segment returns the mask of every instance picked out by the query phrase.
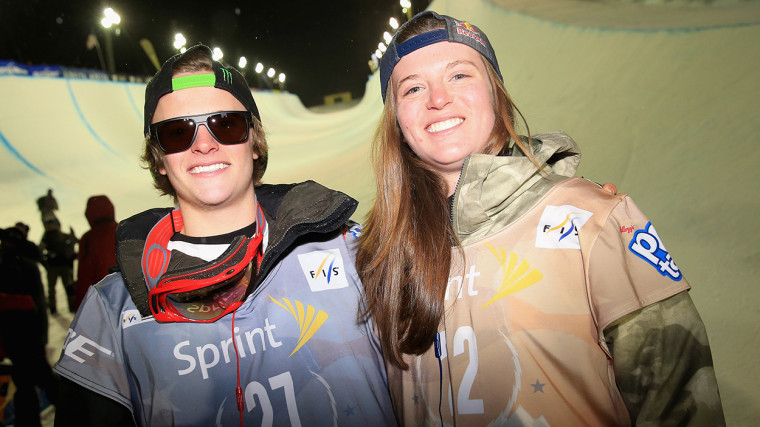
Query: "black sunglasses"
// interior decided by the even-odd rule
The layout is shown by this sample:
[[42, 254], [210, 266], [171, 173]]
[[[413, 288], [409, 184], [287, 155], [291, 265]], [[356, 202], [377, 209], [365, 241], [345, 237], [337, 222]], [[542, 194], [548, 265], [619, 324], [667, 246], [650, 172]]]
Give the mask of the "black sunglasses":
[[221, 144], [237, 144], [245, 142], [249, 135], [249, 130], [252, 120], [252, 114], [248, 111], [225, 111], [206, 114], [178, 117], [165, 120], [149, 125], [150, 135], [156, 139], [160, 148], [167, 154], [180, 152], [189, 149], [194, 141], [200, 124], [205, 125], [210, 134]]

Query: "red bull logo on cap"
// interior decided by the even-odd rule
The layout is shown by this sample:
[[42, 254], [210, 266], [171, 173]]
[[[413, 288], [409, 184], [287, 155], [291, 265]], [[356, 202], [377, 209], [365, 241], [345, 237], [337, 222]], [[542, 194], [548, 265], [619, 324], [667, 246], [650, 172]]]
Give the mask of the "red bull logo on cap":
[[471, 38], [476, 41], [480, 44], [485, 48], [487, 48], [482, 38], [476, 29], [468, 22], [463, 22], [455, 21], [457, 27], [456, 29], [457, 33]]

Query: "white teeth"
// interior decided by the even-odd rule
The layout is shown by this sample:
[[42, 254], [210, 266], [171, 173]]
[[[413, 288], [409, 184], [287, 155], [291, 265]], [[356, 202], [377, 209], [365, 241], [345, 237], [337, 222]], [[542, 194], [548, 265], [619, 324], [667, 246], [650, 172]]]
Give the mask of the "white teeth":
[[198, 166], [190, 170], [191, 174], [207, 172], [210, 172], [229, 167], [229, 165], [221, 163], [216, 163], [218, 164], [214, 164], [205, 166]]
[[453, 118], [440, 122], [434, 123], [426, 129], [429, 132], [434, 133], [446, 130], [451, 128], [465, 121], [461, 118]]

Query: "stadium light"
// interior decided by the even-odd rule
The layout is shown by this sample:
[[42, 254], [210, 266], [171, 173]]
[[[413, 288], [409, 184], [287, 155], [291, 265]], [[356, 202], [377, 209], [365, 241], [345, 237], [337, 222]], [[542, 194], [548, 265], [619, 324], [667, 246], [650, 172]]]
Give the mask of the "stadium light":
[[412, 18], [411, 3], [409, 0], [400, 0], [400, 4], [402, 8], [402, 12], [406, 14], [408, 19], [410, 20]]
[[259, 62], [256, 66], [255, 68], [255, 72], [260, 74], [263, 70], [264, 68], [263, 64]]
[[104, 17], [101, 21], [101, 25], [105, 28], [109, 28], [114, 25], [118, 25], [120, 22], [120, 16], [111, 8], [107, 8], [103, 10]]
[[176, 49], [180, 50], [181, 49], [186, 45], [186, 40], [182, 33], [178, 33], [176, 34], [175, 35], [173, 45]]
[[238, 64], [241, 69], [244, 68], [247, 64], [247, 59], [243, 56], [241, 56], [239, 60]]
[[221, 49], [217, 47], [214, 47], [213, 50], [212, 56], [213, 60], [218, 61], [220, 61], [223, 56], [223, 53]]
[[115, 64], [113, 44], [110, 28], [115, 25], [117, 26], [114, 30], [117, 37], [120, 33], [120, 29], [117, 27], [121, 20], [119, 15], [111, 8], [106, 8], [103, 12], [104, 16], [101, 21], [101, 24], [105, 30], [104, 32], [106, 43], [107, 66], [109, 74], [115, 74]]

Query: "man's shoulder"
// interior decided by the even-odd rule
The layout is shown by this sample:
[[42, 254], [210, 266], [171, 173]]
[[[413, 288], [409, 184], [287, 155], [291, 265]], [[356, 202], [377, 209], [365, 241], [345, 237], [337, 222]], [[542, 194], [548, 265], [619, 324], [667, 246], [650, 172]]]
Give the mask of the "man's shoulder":
[[134, 238], [133, 234], [136, 233], [143, 237], [147, 234], [158, 221], [174, 209], [169, 207], [165, 207], [163, 208], [153, 208], [136, 214], [119, 222], [117, 228], [117, 236], [123, 239], [126, 238]]
[[347, 221], [356, 209], [358, 202], [341, 191], [330, 189], [314, 181], [305, 181], [300, 183], [272, 185], [261, 185], [256, 188], [257, 199], [268, 216], [268, 220], [273, 229], [280, 229], [279, 223], [287, 230], [293, 225], [319, 224], [317, 232], [333, 231]]
[[327, 187], [312, 180], [309, 180], [298, 183], [282, 184], [261, 184], [255, 188], [257, 199], [267, 213], [275, 217], [281, 205], [287, 197], [291, 204], [296, 199], [296, 203], [301, 202], [310, 202], [319, 200], [340, 199], [347, 199], [353, 201], [353, 199], [344, 193]]
[[101, 281], [94, 285], [95, 291], [100, 299], [105, 305], [115, 307], [123, 307], [127, 305], [134, 306], [129, 292], [125, 284], [122, 275], [118, 272], [107, 274]]

